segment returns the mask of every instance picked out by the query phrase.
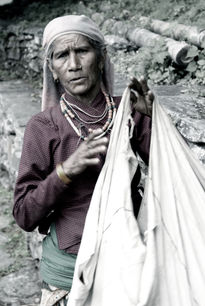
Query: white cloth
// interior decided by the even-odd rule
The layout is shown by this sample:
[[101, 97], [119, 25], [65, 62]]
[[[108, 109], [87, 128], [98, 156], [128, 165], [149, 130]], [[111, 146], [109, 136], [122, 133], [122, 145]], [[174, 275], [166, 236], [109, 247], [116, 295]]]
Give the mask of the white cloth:
[[[130, 115], [131, 111], [130, 107], [129, 90], [127, 89], [124, 94], [118, 110], [114, 125], [112, 130], [110, 142], [105, 163], [97, 182], [87, 216], [82, 240], [77, 260], [73, 284], [68, 304], [73, 306], [88, 305], [124, 305], [128, 306], [135, 302], [138, 296], [136, 284], [139, 283], [139, 278], [143, 264], [143, 260], [145, 252], [145, 247], [141, 240], [137, 223], [133, 213], [130, 187], [130, 183], [137, 167], [137, 159], [130, 146], [129, 135], [131, 136], [132, 132], [133, 122]], [[83, 275], [84, 285], [80, 279]], [[128, 123], [129, 121], [131, 125], [129, 128]]]
[[[106, 161], [96, 185], [86, 221], [82, 241], [77, 260], [73, 284], [68, 304], [70, 306], [177, 306], [205, 305], [205, 259], [205, 168], [197, 161], [163, 109], [156, 101], [154, 104], [149, 169], [144, 200], [137, 223], [133, 215], [130, 193], [130, 183], [137, 165], [137, 160], [132, 152], [129, 142], [130, 131], [127, 124], [130, 119], [129, 92], [127, 88], [123, 96], [112, 133]], [[147, 227], [144, 223], [147, 218]]]
[[[148, 229], [146, 234], [147, 246], [147, 260], [143, 269], [145, 280], [141, 282], [141, 305], [152, 306], [189, 306], [194, 305], [201, 306], [205, 306], [205, 259], [204, 261], [205, 252], [205, 168], [195, 157], [161, 106], [155, 102], [153, 113], [152, 135], [150, 153], [149, 170], [144, 201], [148, 216]], [[147, 281], [154, 283], [154, 297], [147, 290]], [[152, 278], [149, 271], [153, 271]]]

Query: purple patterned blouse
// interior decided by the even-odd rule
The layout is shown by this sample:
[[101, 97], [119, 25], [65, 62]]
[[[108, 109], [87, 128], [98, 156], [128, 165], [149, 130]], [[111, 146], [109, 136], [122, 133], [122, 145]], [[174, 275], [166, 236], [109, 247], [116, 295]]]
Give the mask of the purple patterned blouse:
[[[19, 226], [26, 231], [31, 231], [38, 227], [40, 232], [45, 234], [51, 222], [55, 222], [59, 248], [65, 250], [69, 253], [77, 254], [81, 240], [85, 219], [94, 188], [96, 182], [104, 162], [104, 156], [100, 155], [101, 162], [97, 165], [88, 168], [71, 183], [66, 186], [57, 176], [55, 168], [58, 162], [62, 162], [70, 156], [76, 149], [79, 145], [81, 141], [62, 113], [59, 105], [58, 105], [33, 116], [28, 123], [25, 131], [23, 147], [18, 176], [15, 188], [15, 201], [13, 210], [13, 214]], [[148, 117], [137, 112], [133, 115], [135, 123], [134, 135], [131, 141], [133, 150], [137, 151], [143, 160], [148, 163], [149, 150], [151, 130], [151, 119]], [[88, 106], [83, 106], [86, 112], [93, 115], [98, 115], [102, 114], [105, 108], [105, 98], [100, 91], [94, 101]], [[135, 191], [133, 191], [133, 199], [136, 212], [140, 204], [140, 198], [136, 187], [140, 178], [139, 168], [134, 178]], [[82, 108], [83, 105], [73, 97], [66, 95], [66, 99]], [[102, 127], [106, 120], [105, 117], [101, 122], [91, 126], [97, 128]], [[119, 105], [120, 97], [114, 97], [115, 105]], [[86, 114], [81, 114], [82, 120], [89, 120]]]

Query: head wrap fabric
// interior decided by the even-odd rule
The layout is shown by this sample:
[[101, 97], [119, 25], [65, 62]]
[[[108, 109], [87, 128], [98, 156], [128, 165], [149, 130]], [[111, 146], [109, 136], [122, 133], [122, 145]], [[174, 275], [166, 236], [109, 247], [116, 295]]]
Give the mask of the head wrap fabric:
[[[58, 103], [63, 90], [60, 84], [55, 82], [51, 71], [48, 66], [48, 62], [47, 57], [49, 48], [55, 39], [66, 34], [80, 34], [100, 43], [105, 44], [104, 38], [101, 32], [95, 23], [89, 18], [83, 15], [68, 15], [55, 18], [48, 23], [44, 30], [43, 39], [43, 46], [45, 50], [45, 57], [43, 71], [43, 82], [42, 105], [42, 110], [54, 106]], [[105, 88], [109, 94], [112, 94], [113, 88], [113, 77], [114, 73], [113, 66], [110, 61], [109, 57], [106, 53], [105, 63], [102, 78]]]

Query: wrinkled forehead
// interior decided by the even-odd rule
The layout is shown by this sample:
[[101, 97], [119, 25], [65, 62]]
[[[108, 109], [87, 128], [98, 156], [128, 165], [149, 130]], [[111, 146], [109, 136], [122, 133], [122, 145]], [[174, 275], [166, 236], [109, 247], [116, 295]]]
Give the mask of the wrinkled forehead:
[[91, 47], [91, 45], [88, 38], [85, 36], [80, 34], [76, 34], [72, 33], [74, 34], [65, 34], [55, 39], [53, 43], [53, 51], [66, 49], [71, 48], [69, 49], [84, 47]]

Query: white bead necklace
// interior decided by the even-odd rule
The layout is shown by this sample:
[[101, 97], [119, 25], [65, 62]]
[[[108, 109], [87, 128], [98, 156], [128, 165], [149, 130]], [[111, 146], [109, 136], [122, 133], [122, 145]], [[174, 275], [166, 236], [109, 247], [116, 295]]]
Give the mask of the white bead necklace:
[[[65, 102], [65, 97], [63, 94], [60, 100], [60, 102], [61, 110], [67, 120], [73, 129], [80, 138], [84, 140], [85, 136], [82, 135], [82, 131], [81, 127], [79, 128], [74, 124], [73, 120], [74, 118], [80, 122], [81, 123], [92, 124], [99, 122], [108, 114], [108, 118], [106, 122], [102, 128], [102, 133], [94, 138], [98, 139], [104, 136], [111, 128], [114, 122], [114, 121], [116, 114], [116, 107], [112, 97], [103, 92], [104, 95], [106, 100], [106, 107], [100, 119], [99, 119], [94, 122], [92, 120], [92, 123], [81, 120], [80, 115], [79, 117], [78, 113], [76, 117], [76, 112], [75, 110], [73, 114], [73, 110], [71, 106], [70, 108], [70, 103], [66, 100]], [[87, 113], [80, 109], [83, 113], [89, 116], [91, 115]], [[81, 125], [85, 127], [83, 124]]]

